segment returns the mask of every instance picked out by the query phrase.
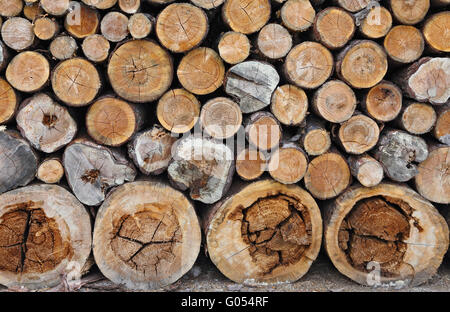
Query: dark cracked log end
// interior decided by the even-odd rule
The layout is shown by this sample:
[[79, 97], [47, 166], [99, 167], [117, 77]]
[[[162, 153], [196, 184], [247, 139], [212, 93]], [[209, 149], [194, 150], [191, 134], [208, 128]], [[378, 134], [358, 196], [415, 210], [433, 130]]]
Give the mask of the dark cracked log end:
[[5, 193], [0, 196], [1, 207], [0, 226], [0, 283], [8, 287], [24, 287], [28, 289], [36, 289], [56, 286], [62, 282], [61, 276], [70, 273], [79, 276], [88, 269], [87, 259], [91, 251], [91, 223], [88, 213], [75, 197], [63, 188], [58, 186], [42, 185], [33, 185]]
[[416, 286], [425, 282], [435, 274], [448, 248], [448, 227], [445, 220], [433, 206], [407, 186], [389, 183], [382, 183], [377, 186], [369, 188], [358, 186], [350, 188], [326, 208], [325, 217], [325, 246], [328, 254], [336, 268], [342, 273], [360, 284], [372, 286], [382, 286], [398, 288], [409, 286]]
[[291, 282], [296, 281], [305, 274], [317, 256], [320, 246], [322, 227], [322, 223], [318, 206], [309, 194], [297, 186], [287, 186], [271, 180], [264, 180], [250, 184], [215, 206], [211, 212], [210, 219], [206, 220], [207, 250], [210, 257], [222, 273], [235, 282], [250, 285], [262, 285]]

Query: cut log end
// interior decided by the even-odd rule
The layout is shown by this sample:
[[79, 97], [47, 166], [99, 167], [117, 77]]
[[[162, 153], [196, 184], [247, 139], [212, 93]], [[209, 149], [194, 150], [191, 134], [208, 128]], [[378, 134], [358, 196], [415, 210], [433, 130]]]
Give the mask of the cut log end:
[[201, 237], [201, 232], [198, 220], [193, 206], [183, 194], [164, 184], [153, 182], [142, 181], [126, 184], [114, 190], [100, 208], [96, 221], [93, 240], [94, 244], [93, 253], [100, 270], [109, 279], [118, 284], [122, 284], [131, 289], [147, 290], [160, 288], [168, 285], [176, 281], [191, 269], [200, 251]]
[[368, 115], [377, 120], [384, 122], [388, 122], [394, 120], [399, 114], [402, 108], [402, 93], [400, 89], [394, 84], [387, 81], [383, 81], [378, 84], [370, 89], [367, 94], [362, 104], [363, 108], [364, 108]]
[[332, 75], [334, 66], [333, 57], [330, 51], [322, 45], [320, 43], [307, 41], [295, 46], [289, 53], [284, 64], [284, 71], [289, 81], [290, 81], [300, 87], [310, 89], [318, 88]]
[[89, 134], [97, 143], [109, 146], [118, 146], [122, 145], [128, 141], [138, 129], [139, 125], [139, 119], [145, 116], [138, 116], [139, 112], [136, 111], [134, 106], [122, 100], [112, 97], [105, 97], [98, 100], [90, 106], [86, 116], [86, 127]]
[[18, 105], [18, 98], [16, 93], [10, 84], [5, 80], [0, 78], [0, 100], [2, 104], [0, 107], [0, 124], [6, 123], [13, 118], [17, 109]]
[[407, 96], [421, 102], [429, 102], [435, 105], [441, 105], [447, 103], [450, 97], [450, 58], [439, 57], [433, 58], [425, 57], [396, 74], [396, 79]]
[[0, 168], [2, 168], [2, 173], [0, 176], [0, 194], [18, 187], [27, 185], [29, 183], [34, 179], [38, 164], [38, 160], [37, 156], [27, 141], [20, 136], [18, 132], [9, 130], [0, 131], [0, 152], [7, 157], [0, 158]]
[[54, 58], [58, 60], [66, 60], [72, 58], [75, 54], [78, 47], [77, 43], [73, 37], [69, 36], [59, 36], [52, 41], [49, 47], [51, 53]]
[[370, 4], [371, 0], [359, 0], [357, 1], [353, 0], [336, 0], [337, 4], [346, 10], [350, 12], [357, 12], [365, 8]]
[[250, 54], [250, 49], [251, 47], [250, 42], [247, 36], [241, 33], [231, 31], [226, 33], [220, 38], [218, 46], [218, 50], [221, 57], [224, 61], [230, 64], [237, 64], [243, 62]]
[[128, 153], [142, 173], [149, 175], [156, 175], [160, 174], [166, 170], [172, 157], [172, 147], [176, 140], [176, 138], [159, 126], [155, 125], [150, 129], [136, 134], [133, 139], [128, 145]]
[[190, 189], [190, 197], [195, 200], [208, 204], [214, 203], [220, 200], [228, 190], [230, 186], [235, 167], [234, 163], [234, 159], [230, 148], [223, 144], [212, 140], [199, 138], [191, 136], [177, 142], [173, 154], [173, 161], [169, 166], [168, 171], [169, 177], [174, 185], [181, 190]]
[[324, 122], [312, 117], [308, 117], [306, 121], [306, 125], [301, 129], [300, 134], [300, 141], [299, 141], [301, 145], [308, 155], [315, 156], [321, 155], [329, 150], [331, 146], [331, 139], [330, 134], [325, 128]]
[[267, 112], [257, 112], [252, 114], [247, 121], [245, 128], [247, 139], [252, 146], [256, 147], [260, 150], [265, 151], [270, 150], [276, 148], [280, 144], [282, 136], [282, 130], [280, 125], [276, 118], [271, 114]]
[[412, 134], [418, 135], [428, 133], [432, 129], [436, 122], [437, 118], [436, 112], [432, 106], [426, 103], [410, 102], [402, 109], [402, 112], [399, 117], [398, 123], [400, 127]]
[[251, 34], [258, 31], [269, 21], [271, 13], [271, 6], [269, 0], [257, 0], [249, 2], [246, 0], [227, 0], [222, 7], [222, 12], [224, 20], [233, 31], [245, 34]]
[[60, 63], [54, 68], [51, 79], [52, 87], [55, 94], [60, 100], [70, 106], [80, 107], [88, 105], [95, 99], [101, 87], [101, 82], [99, 74], [95, 66], [87, 60], [80, 58], [71, 58]]
[[156, 33], [159, 40], [163, 46], [172, 51], [177, 53], [186, 52], [200, 45], [208, 33], [208, 19], [206, 13], [201, 9], [191, 4], [185, 3], [175, 3], [166, 7], [159, 15], [156, 22]]
[[[113, 7], [113, 6], [117, 4], [118, 0], [82, 0], [82, 2], [89, 6], [94, 7], [101, 10], [109, 9]], [[131, 0], [127, 0], [129, 1]]]
[[305, 175], [308, 164], [308, 159], [305, 152], [295, 143], [285, 143], [276, 151], [272, 154], [268, 164], [268, 170], [271, 177], [277, 181], [284, 184], [293, 184], [299, 182]]
[[10, 48], [14, 50], [19, 51], [25, 50], [29, 48], [34, 44], [35, 40], [35, 35], [33, 30], [33, 26], [31, 22], [24, 18], [18, 17], [12, 17], [4, 22], [1, 29], [1, 33], [3, 42]]
[[416, 61], [422, 54], [424, 50], [425, 44], [423, 36], [420, 30], [412, 26], [404, 25], [399, 25], [392, 28], [386, 36], [384, 40], [384, 46], [385, 50], [390, 58], [396, 62], [401, 63], [410, 63]]
[[272, 23], [273, 24], [268, 24], [261, 29], [258, 35], [257, 40], [257, 46], [260, 53], [264, 56], [270, 59], [280, 59], [286, 56], [292, 47], [292, 37], [288, 31], [281, 25]]
[[432, 17], [428, 18], [423, 29], [423, 34], [426, 41], [431, 48], [437, 51], [446, 52], [450, 52], [450, 34], [448, 30], [450, 27], [450, 11], [444, 11], [431, 16]]
[[47, 59], [40, 53], [32, 51], [26, 51], [15, 56], [8, 65], [6, 72], [6, 78], [11, 85], [16, 89], [20, 91], [30, 93], [38, 91], [46, 85], [49, 79], [50, 73], [50, 65]]
[[[420, 285], [433, 276], [441, 263], [448, 246], [448, 227], [444, 219], [432, 205], [406, 186], [387, 184], [381, 184], [371, 188], [356, 187], [350, 189], [340, 196], [334, 203], [330, 205], [325, 223], [325, 246], [328, 254], [339, 271], [360, 284], [372, 286], [394, 286], [398, 288]], [[373, 278], [373, 269], [379, 271], [379, 276]]]
[[215, 51], [209, 48], [203, 47], [202, 48], [198, 48], [190, 52], [185, 56], [183, 58], [178, 66], [177, 73], [178, 78], [183, 87], [194, 94], [201, 95], [209, 94], [217, 90], [223, 83], [225, 72], [225, 68], [221, 58]]
[[382, 165], [376, 160], [370, 156], [366, 154], [359, 156], [350, 156], [348, 160], [349, 165], [352, 174], [363, 186], [368, 187], [372, 187], [377, 185], [381, 183], [384, 177], [384, 173]]
[[281, 18], [283, 25], [292, 31], [299, 32], [306, 31], [313, 24], [316, 13], [309, 0], [288, 0], [283, 6], [280, 13]]
[[157, 44], [152, 41], [146, 40], [129, 41], [118, 47], [112, 54], [109, 61], [107, 73], [112, 86], [115, 92], [120, 96], [127, 100], [138, 103], [149, 102], [156, 100], [170, 87], [173, 77], [173, 67], [170, 55], [162, 48]]
[[95, 34], [87, 37], [83, 40], [82, 47], [83, 52], [87, 59], [91, 60], [90, 61], [98, 63], [106, 61], [109, 55], [110, 45], [109, 41], [103, 36], [99, 34]]
[[226, 0], [191, 0], [191, 2], [197, 6], [207, 10], [210, 10], [215, 9], [221, 6], [225, 1]]
[[106, 192], [111, 188], [122, 184], [127, 181], [133, 181], [136, 176], [136, 172], [133, 166], [119, 154], [113, 152], [107, 148], [85, 140], [78, 140], [70, 144], [65, 150], [63, 156], [63, 163], [68, 183], [76, 197], [85, 205], [94, 206], [100, 205], [104, 201]]
[[66, 16], [64, 25], [67, 32], [74, 37], [78, 39], [83, 39], [87, 37], [96, 33], [98, 29], [100, 24], [99, 15], [97, 11], [84, 5], [79, 5], [75, 5], [70, 12]]
[[147, 14], [141, 13], [138, 13], [134, 14], [129, 18], [128, 27], [129, 32], [134, 39], [143, 39], [147, 37], [151, 32], [153, 28], [154, 18], [151, 16]]
[[406, 132], [398, 130], [386, 130], [380, 138], [377, 148], [374, 152], [375, 158], [382, 163], [385, 170], [386, 175], [391, 179], [398, 182], [405, 182], [411, 180], [418, 172], [417, 164], [422, 162], [428, 158], [428, 148], [425, 140], [420, 137], [411, 135]]
[[434, 202], [444, 204], [450, 204], [450, 183], [448, 182], [450, 178], [450, 146], [440, 146], [431, 151], [427, 159], [418, 166], [418, 174], [415, 179], [415, 184], [419, 193], [427, 199]]
[[6, 17], [14, 17], [20, 15], [21, 11], [22, 11], [24, 6], [24, 2], [21, 0], [1, 0], [0, 3], [0, 15]]
[[397, 21], [398, 21], [402, 24], [409, 25], [413, 25], [418, 23], [422, 21], [426, 15], [430, 7], [430, 0], [415, 0], [411, 1], [397, 0], [390, 0], [390, 4], [393, 14]]
[[353, 90], [348, 85], [341, 81], [337, 80], [331, 80], [322, 85], [315, 93], [313, 98], [312, 105], [313, 110], [316, 114], [324, 119], [333, 123], [340, 123], [349, 119], [353, 114], [356, 108], [357, 102], [356, 96]]
[[379, 6], [375, 6], [375, 7], [371, 9], [367, 15], [362, 21], [359, 28], [360, 32], [365, 36], [370, 39], [378, 39], [383, 37], [387, 35], [392, 26], [393, 21], [392, 20], [392, 16], [389, 10], [383, 7]]
[[37, 18], [34, 22], [34, 28], [33, 28], [35, 36], [41, 40], [50, 40], [55, 37], [58, 31], [58, 24], [53, 20], [49, 18], [45, 17]]
[[339, 8], [331, 7], [318, 12], [314, 24], [314, 34], [316, 39], [330, 49], [336, 49], [341, 48], [346, 45], [348, 41], [352, 38], [356, 28], [354, 20], [351, 14]]
[[327, 152], [313, 159], [310, 163], [304, 178], [306, 188], [309, 190], [314, 197], [323, 200], [333, 198], [342, 193], [351, 183], [351, 175], [349, 167], [345, 159], [339, 154], [335, 152]]
[[46, 13], [56, 16], [61, 16], [65, 14], [69, 9], [70, 5], [70, 0], [40, 0], [40, 5]]
[[[118, 5], [122, 12], [129, 14], [133, 14], [137, 13], [140, 9], [141, 5], [141, 0], [118, 0]], [[117, 0], [113, 0], [116, 1], [117, 3]]]
[[55, 158], [51, 158], [47, 159], [40, 163], [36, 175], [37, 179], [47, 184], [54, 184], [60, 182], [64, 175], [64, 168], [60, 159]]
[[39, 2], [36, 1], [36, 2], [25, 5], [23, 9], [23, 14], [28, 20], [32, 21], [36, 19], [38, 17], [42, 15], [43, 15], [43, 10]]
[[271, 110], [274, 115], [282, 124], [290, 126], [296, 126], [301, 124], [304, 120], [306, 116], [308, 109], [308, 99], [306, 93], [301, 89], [293, 85], [288, 84], [277, 88], [273, 94], [271, 104]]
[[280, 78], [277, 71], [272, 65], [259, 61], [246, 61], [230, 68], [226, 75], [224, 87], [226, 93], [235, 98], [240, 106], [243, 113], [252, 113], [260, 110], [270, 105], [273, 92], [278, 85]]
[[200, 117], [201, 124], [206, 133], [212, 137], [218, 139], [224, 139], [232, 137], [238, 132], [241, 127], [242, 121], [242, 113], [240, 107], [233, 101], [227, 98], [219, 97], [210, 100], [203, 105]]
[[119, 42], [125, 39], [129, 35], [128, 26], [129, 20], [127, 16], [119, 12], [108, 12], [103, 18], [100, 25], [100, 29], [102, 34], [105, 38], [111, 42]]
[[255, 180], [262, 176], [266, 169], [267, 163], [266, 157], [262, 152], [257, 150], [253, 148], [246, 148], [239, 153], [236, 160], [236, 172], [243, 180], [248, 181]]
[[362, 154], [372, 149], [378, 142], [380, 130], [376, 122], [370, 118], [361, 114], [357, 114], [339, 126], [338, 137], [339, 141], [347, 153], [352, 154]]
[[197, 122], [200, 114], [200, 103], [194, 95], [183, 89], [173, 89], [164, 94], [159, 101], [157, 107], [157, 116], [158, 120], [163, 127], [169, 131], [175, 133], [185, 133], [191, 130]]
[[37, 149], [46, 153], [51, 153], [60, 149], [72, 141], [77, 131], [77, 125], [75, 121], [69, 113], [66, 108], [53, 101], [47, 94], [40, 93], [24, 101], [19, 109], [16, 118], [17, 126], [23, 136]]
[[73, 195], [61, 187], [52, 185], [35, 185], [28, 187], [21, 188], [1, 195], [1, 223], [0, 238], [7, 246], [1, 249], [0, 266], [1, 270], [0, 283], [8, 287], [15, 288], [23, 287], [27, 289], [36, 289], [52, 287], [58, 285], [61, 281], [61, 275], [74, 274], [80, 278], [91, 250], [91, 225], [89, 215], [83, 206], [77, 201]]
[[320, 247], [322, 232], [322, 222], [317, 204], [310, 195], [298, 186], [286, 186], [270, 179], [250, 184], [228, 199], [218, 205], [216, 212], [207, 220], [205, 228], [208, 254], [213, 262], [223, 274], [235, 282], [251, 286], [293, 282], [299, 279], [306, 273], [318, 254]]
[[338, 56], [338, 61], [336, 65], [339, 77], [354, 88], [369, 88], [375, 85], [381, 81], [387, 72], [388, 66], [387, 57], [382, 47], [373, 41], [369, 40], [357, 40], [351, 42]]

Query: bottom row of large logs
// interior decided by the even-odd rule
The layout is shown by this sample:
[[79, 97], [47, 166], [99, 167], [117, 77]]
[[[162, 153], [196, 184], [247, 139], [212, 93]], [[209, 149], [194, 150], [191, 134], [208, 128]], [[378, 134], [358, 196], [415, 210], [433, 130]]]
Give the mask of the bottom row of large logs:
[[254, 286], [298, 281], [307, 272], [319, 253], [323, 238], [326, 251], [336, 268], [343, 274], [361, 284], [368, 285], [413, 286], [423, 283], [436, 273], [448, 248], [449, 232], [447, 223], [435, 207], [406, 185], [386, 183], [373, 187], [352, 186], [333, 201], [320, 203], [322, 210], [310, 194], [297, 185], [286, 185], [267, 179], [247, 184], [235, 185], [227, 198], [201, 212], [201, 223], [191, 202], [180, 192], [160, 181], [144, 180], [125, 184], [112, 190], [96, 214], [93, 236], [90, 215], [82, 204], [63, 187], [51, 185], [34, 185], [21, 188], [0, 195], [1, 210], [0, 225], [0, 283], [11, 288], [41, 289], [54, 287], [63, 281], [61, 276], [79, 277], [89, 271], [94, 262], [105, 276], [113, 282], [131, 289], [149, 290], [164, 287], [176, 281], [191, 269], [197, 259], [202, 242], [201, 225], [205, 234], [205, 247], [211, 260], [224, 275], [235, 282]]

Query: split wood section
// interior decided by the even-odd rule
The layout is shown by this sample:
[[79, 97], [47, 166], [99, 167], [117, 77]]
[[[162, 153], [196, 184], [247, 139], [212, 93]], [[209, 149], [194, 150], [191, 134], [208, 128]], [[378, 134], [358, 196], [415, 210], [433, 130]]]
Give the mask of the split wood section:
[[379, 286], [388, 285], [397, 287], [414, 286], [422, 284], [435, 274], [442, 261], [448, 247], [449, 241], [448, 227], [445, 220], [433, 206], [408, 187], [401, 185], [383, 183], [373, 188], [355, 187], [350, 188], [328, 207], [324, 218], [325, 228], [324, 233], [326, 250], [333, 263], [340, 272], [360, 284], [373, 286], [378, 280], [369, 274], [376, 268], [379, 273]]
[[240, 187], [231, 195], [205, 212], [203, 223], [206, 239], [207, 252], [213, 262], [223, 274], [235, 282], [251, 285], [273, 284], [296, 281], [306, 273], [319, 252], [322, 235], [322, 221], [319, 209], [315, 201], [308, 193], [298, 186], [289, 186], [269, 180], [264, 180]]

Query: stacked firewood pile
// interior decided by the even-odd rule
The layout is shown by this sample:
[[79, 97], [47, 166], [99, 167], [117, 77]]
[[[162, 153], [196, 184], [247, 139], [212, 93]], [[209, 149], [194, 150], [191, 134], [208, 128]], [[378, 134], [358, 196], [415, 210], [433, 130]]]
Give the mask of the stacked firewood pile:
[[51, 288], [65, 280], [79, 278], [95, 265], [109, 280], [132, 289], [156, 289], [173, 283], [191, 269], [203, 245], [216, 267], [231, 280], [248, 285], [273, 284], [296, 281], [307, 273], [323, 245], [337, 270], [360, 284], [404, 286], [421, 284], [430, 278], [440, 265], [449, 245], [449, 230], [442, 215], [450, 201], [450, 0], [192, 0], [188, 3], [169, 0], [0, 0], [1, 30], [0, 61], [0, 283], [8, 287], [34, 289]]

